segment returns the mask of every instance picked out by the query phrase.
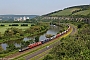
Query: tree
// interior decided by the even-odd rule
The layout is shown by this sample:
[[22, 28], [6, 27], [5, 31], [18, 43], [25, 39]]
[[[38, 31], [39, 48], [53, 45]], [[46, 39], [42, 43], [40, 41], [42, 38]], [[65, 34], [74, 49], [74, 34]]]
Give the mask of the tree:
[[28, 20], [30, 19], [26, 19], [26, 22], [30, 21]]
[[25, 46], [28, 46], [30, 43], [30, 41], [26, 41], [25, 44]]
[[48, 55], [42, 60], [49, 60], [53, 59], [53, 57], [49, 55]]
[[81, 24], [80, 25], [79, 23], [78, 28], [81, 28]]
[[39, 36], [36, 36], [35, 38], [35, 42], [39, 42]]
[[24, 35], [24, 31], [23, 33], [22, 29], [14, 28], [9, 28], [5, 31], [4, 36], [10, 36], [10, 37], [19, 35], [22, 36]]
[[28, 40], [30, 41], [21, 41], [21, 49], [28, 46], [28, 45], [33, 43], [33, 40]]
[[25, 41], [21, 41], [21, 48], [25, 47]]
[[12, 51], [16, 49], [15, 45], [14, 44], [10, 44], [6, 47], [8, 51]]

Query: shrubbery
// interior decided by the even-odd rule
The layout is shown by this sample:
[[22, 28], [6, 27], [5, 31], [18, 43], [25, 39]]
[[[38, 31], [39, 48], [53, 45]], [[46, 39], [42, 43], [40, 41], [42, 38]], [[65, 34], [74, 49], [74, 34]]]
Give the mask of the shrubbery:
[[8, 36], [12, 37], [17, 35], [17, 32], [19, 36], [23, 36], [24, 34], [24, 33], [21, 29], [15, 28], [9, 28], [5, 31], [4, 36]]
[[6, 26], [2, 24], [1, 24], [0, 26]]
[[11, 24], [13, 25], [8, 25], [11, 26], [20, 26], [17, 24]]
[[78, 30], [78, 34], [75, 34], [77, 35], [67, 37], [60, 40], [60, 43], [53, 47], [53, 48], [50, 52], [43, 60], [90, 60], [90, 25], [86, 24], [81, 25], [83, 24], [81, 23], [77, 24], [79, 25], [75, 24], [77, 25], [79, 29]]
[[21, 26], [28, 26], [28, 24], [21, 24]]

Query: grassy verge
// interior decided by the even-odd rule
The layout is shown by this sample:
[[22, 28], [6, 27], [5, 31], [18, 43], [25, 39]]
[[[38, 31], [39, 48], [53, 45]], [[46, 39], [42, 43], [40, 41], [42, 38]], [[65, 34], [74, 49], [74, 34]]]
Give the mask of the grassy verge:
[[17, 50], [15, 50], [15, 51], [4, 54], [0, 54], [0, 57], [5, 58], [3, 57], [11, 55], [17, 52], [19, 51]]
[[52, 49], [50, 49], [46, 51], [30, 59], [30, 60], [34, 60], [39, 59], [40, 60], [42, 57], [47, 55], [47, 53]]
[[38, 51], [44, 48], [49, 45], [53, 44], [60, 40], [62, 38], [68, 36], [72, 31], [72, 27], [71, 30], [66, 34], [65, 34], [62, 36], [49, 42], [37, 47], [34, 49], [34, 48], [29, 52], [23, 54], [19, 56], [18, 56], [12, 60], [17, 60], [21, 58], [22, 59], [26, 58], [24, 57], [26, 56], [36, 52], [37, 51]]
[[23, 36], [19, 36], [21, 37], [17, 37], [9, 38], [4, 38], [0, 40], [0, 43], [4, 43], [10, 41], [21, 40], [23, 39]]

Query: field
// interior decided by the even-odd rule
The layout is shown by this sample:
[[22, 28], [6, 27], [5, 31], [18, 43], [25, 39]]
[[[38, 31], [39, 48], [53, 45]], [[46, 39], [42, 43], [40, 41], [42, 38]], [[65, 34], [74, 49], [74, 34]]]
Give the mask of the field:
[[88, 15], [90, 13], [90, 9], [82, 11], [72, 14], [75, 15]]
[[63, 16], [72, 14], [73, 11], [78, 10], [80, 9], [78, 8], [70, 8], [72, 9], [67, 9], [59, 12], [57, 13], [51, 14], [51, 16], [56, 16], [54, 15], [60, 16], [65, 15]]
[[[18, 28], [24, 30], [30, 27], [32, 25], [29, 23], [0, 23], [0, 25], [3, 24], [1, 25], [6, 25], [4, 26], [0, 26], [0, 30], [1, 34], [4, 34], [5, 30], [7, 30], [9, 28], [13, 27]], [[18, 24], [20, 26], [8, 26], [12, 24]], [[21, 24], [28, 24], [28, 26], [21, 26]]]

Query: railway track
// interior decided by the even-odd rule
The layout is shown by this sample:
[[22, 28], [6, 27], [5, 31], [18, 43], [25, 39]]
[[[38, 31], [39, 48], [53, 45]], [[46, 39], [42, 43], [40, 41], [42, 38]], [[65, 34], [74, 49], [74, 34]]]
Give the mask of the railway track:
[[[11, 60], [17, 57], [27, 53], [34, 50], [40, 48], [38, 47], [43, 46], [41, 45], [39, 46], [38, 46], [34, 48], [27, 50], [23, 52], [18, 52], [9, 56], [6, 57], [2, 59], [3, 60], [3, 59], [6, 60]], [[25, 60], [28, 60], [33, 57], [39, 54], [41, 54], [41, 53], [46, 51], [47, 50], [52, 48], [55, 44], [60, 43], [58, 42], [55, 43], [49, 46], [49, 48], [44, 48], [38, 51], [37, 51], [34, 53], [27, 56], [25, 56]], [[71, 32], [72, 34], [75, 30], [73, 26], [73, 31]]]
[[[61, 42], [59, 41], [57, 41], [57, 42], [51, 45], [50, 45], [48, 49], [46, 48], [45, 48], [42, 50], [38, 51], [35, 53], [31, 55], [25, 56], [25, 60], [32, 60], [30, 59], [42, 53], [43, 52], [44, 52], [50, 49], [55, 45]], [[70, 35], [75, 34], [76, 30], [76, 29], [73, 25], [72, 28], [72, 32], [69, 34], [72, 34]], [[40, 57], [37, 59], [35, 60], [38, 60]]]

